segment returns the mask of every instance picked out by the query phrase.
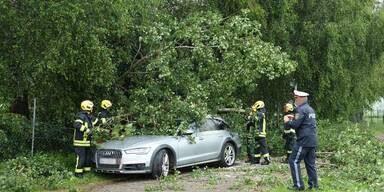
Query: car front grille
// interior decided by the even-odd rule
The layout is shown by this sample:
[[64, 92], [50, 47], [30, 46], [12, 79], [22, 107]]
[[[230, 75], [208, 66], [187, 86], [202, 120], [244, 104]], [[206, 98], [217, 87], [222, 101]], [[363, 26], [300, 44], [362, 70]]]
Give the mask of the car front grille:
[[[118, 150], [101, 149], [97, 151], [97, 167], [103, 169], [119, 169], [120, 167], [122, 155], [122, 152]], [[101, 158], [106, 159], [110, 159], [115, 161], [117, 163], [115, 164], [106, 164], [100, 163], [100, 160]]]
[[103, 158], [110, 158], [121, 159], [122, 157], [122, 152], [118, 150], [109, 150], [101, 149], [103, 150], [98, 150], [97, 153], [98, 158], [102, 157]]
[[119, 169], [120, 165], [116, 165], [102, 164], [98, 164], [98, 168], [103, 169]]

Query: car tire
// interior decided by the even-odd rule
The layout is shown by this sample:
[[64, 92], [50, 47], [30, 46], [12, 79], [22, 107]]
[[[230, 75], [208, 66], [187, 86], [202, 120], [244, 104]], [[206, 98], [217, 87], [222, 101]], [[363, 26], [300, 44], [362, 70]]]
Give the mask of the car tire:
[[156, 179], [161, 177], [162, 176], [168, 176], [171, 172], [170, 154], [169, 153], [166, 149], [161, 149], [156, 155], [153, 162], [152, 171], [152, 177]]
[[229, 167], [234, 165], [236, 158], [236, 153], [234, 145], [228, 142], [224, 144], [224, 146], [221, 153], [220, 166], [225, 167]]

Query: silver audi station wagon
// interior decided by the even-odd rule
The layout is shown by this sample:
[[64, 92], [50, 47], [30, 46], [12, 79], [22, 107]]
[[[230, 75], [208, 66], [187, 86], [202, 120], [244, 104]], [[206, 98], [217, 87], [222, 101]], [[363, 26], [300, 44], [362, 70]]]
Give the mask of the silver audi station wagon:
[[177, 168], [190, 166], [214, 162], [218, 162], [222, 166], [228, 167], [234, 165], [237, 156], [240, 152], [241, 146], [241, 142], [237, 133], [233, 133], [229, 131], [229, 126], [222, 118], [218, 117], [208, 116], [199, 124], [195, 123], [189, 124], [187, 131], [178, 131], [177, 136], [136, 136], [128, 137], [122, 140], [112, 140], [99, 145], [95, 155], [96, 171], [99, 172], [131, 174], [140, 173], [151, 173], [153, 177], [167, 176], [169, 172]]

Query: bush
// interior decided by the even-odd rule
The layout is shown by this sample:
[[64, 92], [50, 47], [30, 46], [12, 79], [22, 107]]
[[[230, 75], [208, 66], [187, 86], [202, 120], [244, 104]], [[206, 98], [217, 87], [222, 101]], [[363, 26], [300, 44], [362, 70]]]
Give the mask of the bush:
[[20, 115], [11, 113], [4, 113], [0, 115], [0, 144], [1, 148], [0, 155], [0, 161], [6, 159], [13, 158], [18, 154], [27, 152], [28, 149], [30, 149], [31, 137], [31, 127], [26, 118]]
[[[373, 188], [384, 188], [384, 162], [383, 158], [384, 152], [384, 143], [381, 142], [374, 138], [367, 128], [362, 124], [355, 124], [348, 121], [332, 122], [325, 120], [320, 120], [317, 125], [318, 137], [318, 147], [317, 151], [322, 152], [330, 152], [330, 163], [336, 165], [335, 173], [341, 173], [340, 177], [347, 180], [349, 179], [361, 183], [366, 184]], [[269, 120], [267, 130], [267, 141], [270, 152], [273, 156], [279, 156], [284, 154], [283, 145], [284, 147], [284, 141], [281, 136], [282, 134], [282, 127], [277, 128], [273, 126], [271, 121]], [[243, 115], [232, 114], [224, 115], [223, 116], [232, 127], [232, 130], [239, 133], [242, 138], [244, 153], [246, 152], [245, 128], [245, 119]]]
[[31, 181], [31, 179], [26, 177], [19, 177], [16, 175], [12, 173], [11, 173], [7, 175], [0, 175], [0, 191], [7, 192], [21, 192], [30, 191], [32, 190], [32, 186], [30, 185]]
[[73, 127], [69, 128], [59, 124], [49, 123], [38, 122], [36, 125], [35, 132], [35, 139], [34, 146], [37, 152], [38, 151], [54, 151], [61, 150], [68, 151], [72, 149], [73, 131]]
[[384, 144], [378, 140], [374, 138], [367, 128], [362, 125], [348, 122], [341, 122], [336, 124], [332, 124], [328, 121], [321, 121], [319, 124], [319, 150], [332, 152], [330, 159], [331, 163], [336, 165], [340, 172], [342, 177], [351, 179], [357, 182], [367, 184], [371, 187], [379, 189], [380, 188], [384, 188], [384, 162], [383, 160]]
[[21, 156], [11, 160], [9, 160], [2, 165], [0, 176], [0, 191], [31, 191], [35, 187], [47, 189], [55, 189], [61, 186], [66, 179], [70, 178], [72, 174], [66, 165], [68, 165], [68, 163], [73, 161], [63, 156], [57, 155], [38, 154], [32, 158], [23, 157]]

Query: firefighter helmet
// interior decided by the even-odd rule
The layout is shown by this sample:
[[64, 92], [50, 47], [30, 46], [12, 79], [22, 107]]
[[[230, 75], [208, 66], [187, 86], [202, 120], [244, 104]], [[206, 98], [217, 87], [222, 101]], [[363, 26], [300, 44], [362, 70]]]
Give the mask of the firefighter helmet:
[[284, 113], [286, 113], [293, 112], [294, 108], [292, 104], [290, 103], [288, 103], [284, 105]]
[[260, 100], [256, 102], [255, 103], [252, 107], [252, 110], [255, 111], [259, 109], [264, 108], [265, 105], [263, 101]]
[[81, 102], [81, 108], [82, 110], [92, 112], [93, 108], [93, 106], [94, 106], [92, 101], [88, 100], [85, 100]]
[[103, 109], [107, 109], [111, 107], [112, 106], [112, 102], [109, 100], [102, 100], [101, 105], [101, 106]]

